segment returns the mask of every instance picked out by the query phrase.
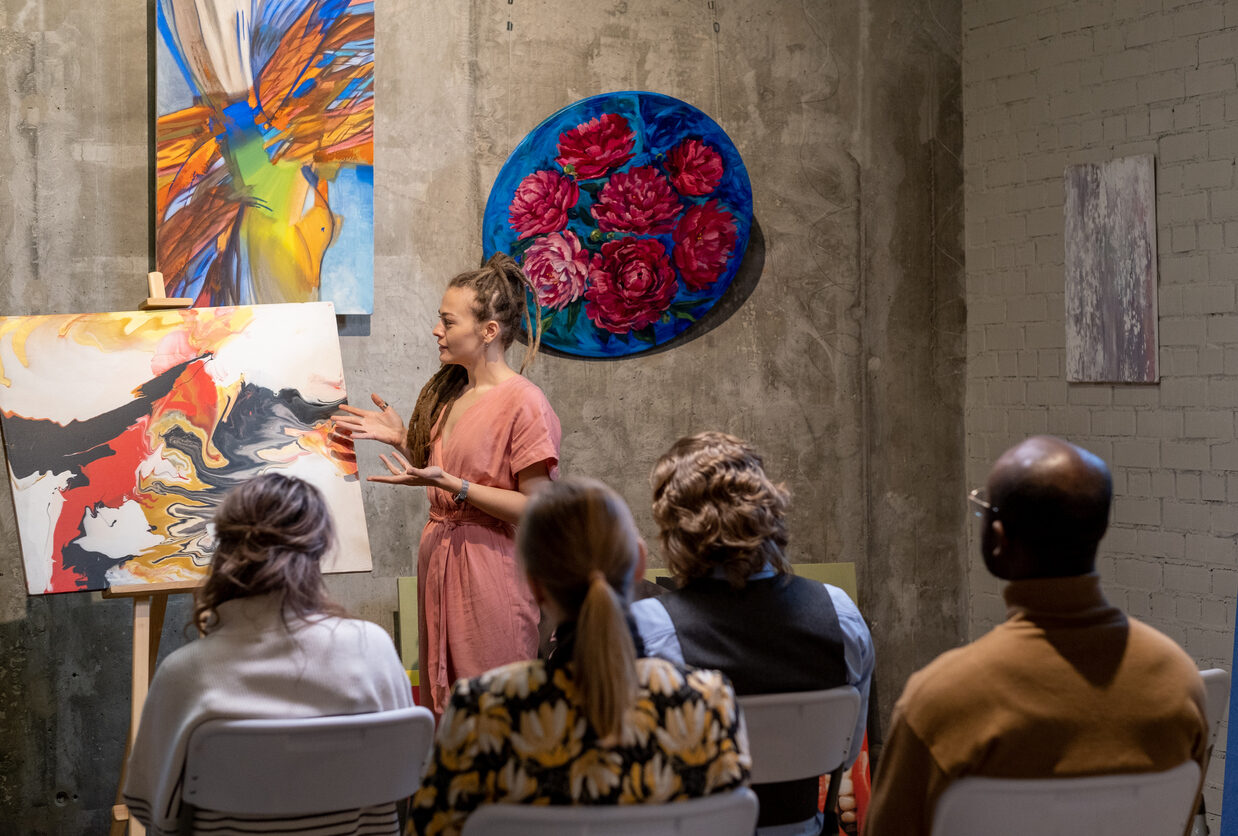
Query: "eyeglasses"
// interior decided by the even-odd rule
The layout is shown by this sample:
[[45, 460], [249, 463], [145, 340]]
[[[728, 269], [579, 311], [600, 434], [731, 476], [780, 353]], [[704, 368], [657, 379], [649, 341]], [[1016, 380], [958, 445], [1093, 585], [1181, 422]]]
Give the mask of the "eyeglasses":
[[976, 517], [983, 517], [986, 511], [995, 517], [998, 513], [999, 509], [988, 501], [987, 496], [987, 491], [983, 488], [976, 488], [969, 492], [967, 499], [970, 504], [974, 506], [973, 512]]

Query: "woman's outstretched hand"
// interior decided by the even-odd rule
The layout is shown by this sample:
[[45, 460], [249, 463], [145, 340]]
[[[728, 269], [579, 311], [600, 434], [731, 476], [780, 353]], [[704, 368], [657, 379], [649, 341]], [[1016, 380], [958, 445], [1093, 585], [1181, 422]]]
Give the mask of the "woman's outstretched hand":
[[371, 439], [385, 443], [399, 450], [403, 450], [406, 438], [405, 423], [390, 405], [376, 393], [370, 396], [379, 410], [366, 410], [345, 404], [340, 407], [341, 411], [334, 415], [336, 440], [345, 443], [361, 439]]
[[400, 451], [395, 451], [390, 458], [386, 455], [380, 455], [380, 458], [389, 471], [391, 475], [373, 476], [366, 477], [368, 481], [405, 485], [446, 488], [446, 475], [440, 466], [431, 466], [424, 468], [414, 468]]

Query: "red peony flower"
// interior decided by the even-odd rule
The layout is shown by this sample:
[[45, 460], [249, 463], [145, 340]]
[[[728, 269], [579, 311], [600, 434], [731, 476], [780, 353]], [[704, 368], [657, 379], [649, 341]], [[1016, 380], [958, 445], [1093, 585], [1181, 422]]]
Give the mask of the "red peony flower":
[[579, 180], [593, 179], [602, 176], [612, 169], [621, 166], [631, 158], [634, 144], [634, 136], [625, 117], [619, 114], [605, 113], [559, 135], [557, 146], [558, 154], [557, 161], [568, 174]]
[[518, 186], [509, 208], [509, 219], [511, 227], [519, 233], [519, 239], [564, 229], [568, 223], [567, 211], [575, 205], [579, 198], [579, 189], [575, 182], [552, 170], [540, 170], [527, 175]]
[[600, 230], [630, 232], [640, 234], [660, 234], [672, 231], [681, 206], [669, 180], [653, 166], [643, 166], [613, 174], [600, 192], [591, 210]]
[[686, 139], [669, 152], [666, 161], [666, 166], [673, 184], [681, 194], [696, 196], [706, 195], [714, 191], [722, 179], [724, 168], [721, 155], [711, 147], [699, 139]]
[[661, 317], [678, 291], [678, 283], [664, 247], [655, 239], [626, 237], [603, 243], [599, 270], [593, 276], [593, 282], [585, 292], [586, 303], [585, 312], [596, 326], [612, 333], [619, 334], [641, 329], [654, 323]]
[[536, 289], [538, 303], [547, 309], [559, 310], [583, 295], [589, 277], [598, 271], [599, 257], [584, 250], [578, 237], [571, 231], [552, 233], [533, 242], [526, 251], [523, 263], [524, 272]]
[[690, 207], [684, 214], [673, 234], [674, 245], [673, 252], [674, 261], [689, 288], [695, 291], [703, 289], [717, 280], [725, 268], [737, 241], [737, 232], [734, 218], [731, 213], [722, 208], [717, 200], [710, 200], [704, 204]]

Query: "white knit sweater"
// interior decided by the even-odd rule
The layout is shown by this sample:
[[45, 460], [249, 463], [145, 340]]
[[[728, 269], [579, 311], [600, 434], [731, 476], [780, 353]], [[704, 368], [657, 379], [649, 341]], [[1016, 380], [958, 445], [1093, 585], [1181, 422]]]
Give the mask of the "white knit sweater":
[[361, 620], [326, 617], [308, 622], [293, 619], [286, 628], [272, 595], [227, 601], [218, 608], [219, 626], [208, 635], [175, 651], [158, 667], [150, 688], [130, 760], [124, 795], [131, 812], [156, 835], [179, 833], [181, 810], [180, 785], [189, 735], [200, 722], [217, 718], [307, 717], [352, 714], [411, 707], [411, 687], [388, 634], [377, 625]]

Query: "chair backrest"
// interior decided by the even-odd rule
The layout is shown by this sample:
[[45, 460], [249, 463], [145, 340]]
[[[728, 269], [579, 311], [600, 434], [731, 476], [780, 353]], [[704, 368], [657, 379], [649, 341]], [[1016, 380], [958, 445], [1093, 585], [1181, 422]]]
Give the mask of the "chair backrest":
[[409, 796], [417, 789], [433, 738], [434, 716], [425, 708], [417, 707], [365, 714], [289, 719], [216, 719], [199, 724], [190, 737], [185, 765], [183, 800], [193, 807], [233, 814], [274, 815], [309, 814], [361, 808], [390, 802]]
[[931, 833], [935, 836], [1124, 836], [1136, 833], [1146, 836], [1182, 836], [1194, 811], [1193, 806], [1200, 783], [1200, 768], [1193, 760], [1163, 772], [1046, 779], [999, 779], [979, 777], [965, 778], [950, 784], [937, 803]]
[[1216, 668], [1201, 671], [1206, 697], [1206, 710], [1209, 727], [1209, 740], [1210, 744], [1214, 743], [1218, 735], [1221, 723], [1226, 716], [1231, 679], [1230, 674], [1222, 669]]
[[462, 836], [630, 836], [753, 836], [759, 806], [755, 795], [748, 787], [735, 790], [695, 799], [661, 804], [644, 804], [593, 806], [490, 804], [479, 807], [465, 821]]
[[860, 708], [860, 694], [853, 686], [844, 686], [827, 690], [746, 696], [739, 698], [745, 719], [752, 760], [752, 784], [763, 784], [819, 776], [833, 771], [846, 761], [851, 751]]

